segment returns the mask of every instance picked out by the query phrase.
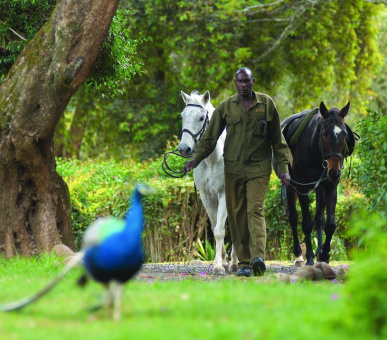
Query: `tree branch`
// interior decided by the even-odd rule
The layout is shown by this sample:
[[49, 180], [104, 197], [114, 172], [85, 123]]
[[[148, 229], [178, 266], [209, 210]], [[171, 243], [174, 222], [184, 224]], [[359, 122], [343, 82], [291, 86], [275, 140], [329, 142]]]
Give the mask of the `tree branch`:
[[[306, 0], [306, 4], [303, 6], [297, 6], [291, 17], [289, 19], [290, 23], [287, 25], [279, 36], [269, 48], [269, 49], [257, 58], [256, 61], [258, 61], [262, 59], [269, 54], [278, 47], [281, 43], [283, 39], [287, 38], [292, 31], [299, 25], [299, 21], [298, 20], [304, 13], [308, 8], [314, 5], [315, 5], [315, 1]], [[305, 1], [301, 1], [304, 2], [305, 4]]]
[[26, 41], [26, 39], [16, 32], [16, 31], [9, 27], [8, 29], [10, 30], [21, 39], [24, 41]]
[[[26, 39], [10, 27], [7, 27], [7, 28], [21, 39], [24, 41], [26, 41]], [[7, 25], [2, 21], [0, 21], [2, 24]]]
[[[294, 9], [293, 13], [287, 21], [290, 23], [285, 27], [280, 35], [268, 49], [268, 50], [256, 59], [257, 62], [269, 54], [279, 46], [284, 39], [288, 37], [291, 32], [300, 24], [299, 20], [306, 11], [310, 8], [318, 4], [322, 4], [324, 5], [334, 0], [301, 0], [295, 1], [289, 7]], [[265, 4], [248, 7], [241, 11], [247, 11], [253, 9], [258, 10], [248, 14], [251, 14], [257, 13], [259, 10], [268, 11], [262, 8], [269, 5], [276, 6], [284, 1], [280, 0], [269, 4]], [[277, 18], [269, 19], [265, 18], [263, 19], [247, 20], [247, 22], [268, 21], [279, 21], [285, 22], [285, 19], [275, 19]], [[387, 0], [364, 0], [367, 2], [375, 4], [382, 4], [387, 5]], [[284, 6], [280, 6], [275, 9], [276, 12], [289, 6], [285, 4]]]
[[260, 9], [265, 7], [274, 6], [275, 6], [283, 2], [285, 0], [279, 0], [274, 2], [265, 4], [260, 4], [247, 7], [237, 12], [249, 12], [251, 10]]
[[382, 4], [387, 5], [387, 1], [385, 0], [365, 0], [363, 1], [369, 2], [375, 4]]

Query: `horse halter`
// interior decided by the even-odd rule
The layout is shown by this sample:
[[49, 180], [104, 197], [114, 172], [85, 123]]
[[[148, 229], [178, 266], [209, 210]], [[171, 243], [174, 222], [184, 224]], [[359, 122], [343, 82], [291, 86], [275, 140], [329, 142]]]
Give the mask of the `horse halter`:
[[[324, 151], [324, 146], [322, 140], [323, 128], [322, 126], [320, 133], [320, 139], [322, 158], [323, 160], [322, 165], [322, 166], [325, 170], [328, 166], [328, 162], [327, 159], [335, 156], [340, 158], [341, 166], [343, 166], [343, 162], [344, 158], [343, 154], [339, 153], [331, 153], [325, 154]], [[326, 121], [334, 118], [332, 117], [330, 117], [323, 120]]]
[[[201, 138], [209, 122], [208, 114], [208, 110], [206, 110], [206, 117], [203, 125], [201, 129], [195, 134], [194, 134], [190, 131], [188, 129], [184, 129], [183, 128], [182, 133], [186, 132], [191, 135], [194, 141], [195, 145], [196, 145]], [[205, 110], [206, 109], [202, 106], [197, 104], [188, 104], [185, 106], [190, 106], [197, 107], [201, 108]]]

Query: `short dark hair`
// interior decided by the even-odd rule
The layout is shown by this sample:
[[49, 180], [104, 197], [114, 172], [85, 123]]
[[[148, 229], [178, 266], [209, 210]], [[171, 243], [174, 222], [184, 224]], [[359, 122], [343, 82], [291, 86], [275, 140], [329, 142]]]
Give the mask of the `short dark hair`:
[[251, 78], [253, 78], [253, 73], [251, 69], [246, 67], [241, 67], [243, 68], [239, 68], [236, 72], [235, 75], [235, 79], [237, 75], [241, 72], [249, 73], [251, 74]]

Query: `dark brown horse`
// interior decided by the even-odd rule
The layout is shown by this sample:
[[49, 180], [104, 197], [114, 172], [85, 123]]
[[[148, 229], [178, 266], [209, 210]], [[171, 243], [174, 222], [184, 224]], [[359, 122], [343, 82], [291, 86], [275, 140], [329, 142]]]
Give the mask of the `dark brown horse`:
[[[323, 101], [318, 109], [307, 110], [289, 117], [281, 124], [284, 136], [291, 150], [293, 159], [289, 167], [289, 171], [291, 178], [290, 184], [286, 190], [289, 220], [293, 235], [293, 249], [297, 264], [302, 264], [304, 260], [302, 254], [297, 230], [298, 216], [296, 209], [296, 200], [298, 196], [302, 212], [302, 229], [305, 235], [307, 265], [312, 265], [316, 256], [318, 260], [329, 263], [332, 237], [336, 228], [335, 217], [335, 210], [337, 199], [337, 188], [342, 171], [344, 158], [350, 155], [353, 151], [355, 143], [354, 135], [349, 126], [344, 123], [344, 119], [347, 115], [350, 107], [350, 103], [340, 110], [336, 108], [327, 109]], [[314, 225], [309, 212], [309, 193], [316, 191], [316, 209]], [[314, 226], [317, 233], [318, 245], [315, 255], [312, 249], [311, 236]], [[325, 223], [325, 242], [323, 243], [322, 230]], [[326, 209], [326, 221], [323, 213]], [[301, 126], [301, 131], [297, 128]]]

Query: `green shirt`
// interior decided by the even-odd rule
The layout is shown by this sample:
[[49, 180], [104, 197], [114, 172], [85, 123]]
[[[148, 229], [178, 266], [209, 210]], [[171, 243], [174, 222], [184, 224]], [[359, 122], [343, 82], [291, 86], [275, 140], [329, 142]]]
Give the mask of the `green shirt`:
[[198, 144], [196, 145], [193, 156], [198, 164], [212, 153], [215, 148], [218, 138], [226, 127], [227, 133], [224, 149], [224, 154], [225, 174], [230, 177], [238, 179], [248, 179], [271, 174], [271, 166], [272, 150], [278, 163], [278, 174], [288, 172], [288, 167], [290, 151], [282, 134], [280, 124], [279, 115], [273, 100], [268, 95], [260, 93], [254, 92], [255, 98], [251, 106], [247, 111], [237, 95], [231, 96], [219, 104], [213, 114], [206, 130]]

